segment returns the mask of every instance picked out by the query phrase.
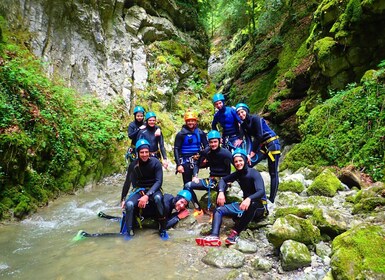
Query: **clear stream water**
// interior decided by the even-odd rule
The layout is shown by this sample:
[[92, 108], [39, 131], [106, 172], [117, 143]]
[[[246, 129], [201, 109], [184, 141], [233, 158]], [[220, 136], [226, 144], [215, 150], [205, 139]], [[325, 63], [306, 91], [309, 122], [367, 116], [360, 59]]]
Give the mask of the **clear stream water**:
[[[119, 222], [100, 218], [96, 215], [101, 211], [107, 214], [121, 216], [119, 201], [125, 175], [117, 175], [116, 177], [102, 182], [95, 187], [82, 190], [75, 195], [63, 196], [56, 200], [21, 222], [9, 223], [0, 225], [0, 279], [142, 279], [148, 280], [155, 279], [223, 279], [229, 270], [211, 267], [202, 263], [201, 259], [206, 253], [207, 248], [197, 247], [194, 240], [200, 233], [183, 229], [169, 230], [170, 241], [162, 241], [154, 229], [137, 230], [134, 238], [129, 241], [124, 240], [121, 236], [89, 238], [74, 242], [71, 240], [81, 229], [91, 233], [118, 232], [120, 227]], [[164, 191], [175, 195], [181, 188], [182, 182], [181, 176], [170, 172], [164, 172], [164, 180], [163, 187]]]

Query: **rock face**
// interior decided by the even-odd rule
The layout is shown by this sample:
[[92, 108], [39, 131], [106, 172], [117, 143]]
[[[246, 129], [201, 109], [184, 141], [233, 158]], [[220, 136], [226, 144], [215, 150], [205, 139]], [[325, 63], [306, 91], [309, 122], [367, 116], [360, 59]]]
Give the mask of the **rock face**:
[[195, 18], [190, 15], [194, 11], [179, 8], [174, 1], [125, 1], [121, 0], [83, 1], [17, 0], [4, 0], [0, 5], [0, 15], [4, 16], [16, 30], [23, 28], [27, 29], [30, 33], [28, 44], [35, 54], [46, 62], [46, 68], [50, 77], [54, 79], [62, 79], [65, 84], [85, 94], [89, 93], [94, 94], [107, 102], [118, 97], [123, 97], [128, 108], [135, 97], [135, 92], [145, 89], [147, 85], [148, 71], [148, 44], [158, 40], [164, 40], [172, 37], [179, 38], [185, 41], [202, 56], [206, 56], [205, 41], [201, 46], [198, 28]]

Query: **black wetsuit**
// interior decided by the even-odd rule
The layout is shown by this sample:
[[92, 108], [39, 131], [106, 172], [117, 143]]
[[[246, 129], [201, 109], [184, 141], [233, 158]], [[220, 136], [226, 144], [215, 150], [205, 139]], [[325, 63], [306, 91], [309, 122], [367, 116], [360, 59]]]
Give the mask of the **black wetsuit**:
[[164, 145], [164, 141], [162, 132], [160, 136], [155, 136], [155, 132], [159, 127], [155, 125], [154, 127], [151, 127], [147, 124], [145, 129], [139, 131], [138, 135], [137, 136], [137, 140], [141, 139], [145, 139], [149, 142], [150, 146], [150, 155], [159, 159], [161, 159], [161, 156], [165, 161], [167, 158], [167, 156]]
[[[184, 189], [189, 190], [192, 195], [192, 202], [194, 203], [194, 207], [198, 210], [201, 210], [197, 197], [194, 190], [205, 190], [209, 192], [213, 189], [217, 191], [217, 185], [221, 177], [228, 175], [231, 171], [232, 155], [230, 151], [224, 148], [218, 147], [215, 151], [208, 147], [200, 153], [200, 157], [197, 164], [194, 169], [194, 177], [197, 177], [199, 170], [199, 166], [206, 158], [207, 162], [207, 166], [210, 170], [210, 178], [200, 179], [198, 183], [191, 181], [184, 185]], [[210, 206], [210, 201], [209, 201], [207, 206]]]
[[131, 146], [134, 148], [137, 140], [137, 136], [140, 130], [139, 128], [144, 124], [144, 121], [138, 122], [136, 119], [129, 124], [127, 131], [128, 131], [128, 136], [131, 140]]
[[280, 143], [276, 134], [273, 130], [269, 127], [264, 119], [257, 115], [253, 115], [247, 114], [246, 119], [242, 122], [241, 126], [244, 132], [249, 136], [253, 138], [253, 142], [252, 151], [256, 153], [256, 160], [252, 160], [251, 167], [255, 166], [259, 162], [267, 158], [268, 160], [268, 167], [269, 173], [271, 180], [269, 201], [274, 202], [278, 189], [279, 182], [278, 167], [280, 155]]
[[194, 167], [196, 166], [197, 160], [193, 156], [198, 154], [202, 148], [208, 147], [208, 144], [206, 136], [204, 132], [198, 128], [195, 128], [193, 132], [184, 125], [181, 130], [175, 137], [174, 146], [174, 159], [177, 166], [182, 165], [184, 169], [184, 173], [182, 173], [183, 181], [184, 184], [191, 181], [193, 174]]
[[234, 228], [233, 228], [238, 234], [246, 228], [250, 221], [252, 221], [254, 217], [262, 217], [267, 209], [266, 202], [266, 197], [263, 179], [258, 171], [246, 166], [243, 170], [234, 172], [229, 175], [222, 178], [218, 184], [219, 192], [225, 192], [228, 184], [237, 180], [243, 192], [243, 199], [250, 198], [251, 202], [248, 210], [244, 211], [240, 210], [240, 203], [236, 203], [226, 204], [215, 209], [212, 226], [212, 235], [219, 236], [219, 234], [223, 216], [230, 216], [237, 219]]
[[133, 188], [133, 193], [128, 198], [125, 203], [126, 215], [126, 223], [127, 231], [130, 235], [133, 228], [134, 211], [138, 208], [138, 199], [144, 194], [148, 195], [149, 201], [153, 201], [156, 206], [158, 220], [159, 220], [161, 229], [165, 229], [166, 224], [162, 193], [163, 173], [162, 166], [159, 160], [151, 157], [145, 162], [138, 159], [132, 162], [132, 173], [130, 171]]
[[[167, 222], [166, 223], [166, 229], [168, 229], [176, 225], [180, 220], [178, 216], [178, 212], [176, 212], [175, 208], [175, 204], [179, 198], [173, 196], [173, 195], [165, 193], [163, 197], [164, 211], [166, 218]], [[141, 211], [140, 216], [144, 218], [157, 218], [157, 212], [155, 203], [151, 200], [148, 205]]]

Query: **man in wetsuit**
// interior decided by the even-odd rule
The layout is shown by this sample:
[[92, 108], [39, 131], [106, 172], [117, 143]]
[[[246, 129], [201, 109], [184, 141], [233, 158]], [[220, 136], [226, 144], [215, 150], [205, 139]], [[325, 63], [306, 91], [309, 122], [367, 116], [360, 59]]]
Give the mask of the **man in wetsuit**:
[[141, 106], [136, 106], [133, 111], [134, 117], [134, 121], [131, 122], [128, 127], [128, 136], [131, 140], [131, 146], [128, 150], [127, 154], [126, 155], [126, 159], [130, 159], [130, 163], [131, 162], [135, 159], [136, 155], [135, 147], [139, 130], [145, 128], [144, 119], [144, 115], [145, 109]]
[[214, 106], [217, 111], [213, 118], [212, 125], [212, 130], [217, 130], [217, 124], [219, 123], [222, 128], [222, 146], [225, 147], [231, 151], [238, 147], [242, 144], [243, 140], [243, 134], [240, 129], [240, 125], [241, 121], [236, 112], [234, 108], [226, 106], [224, 103], [225, 99], [222, 93], [216, 93], [213, 97], [213, 102]]
[[177, 172], [182, 174], [184, 184], [191, 181], [193, 176], [193, 171], [199, 157], [199, 152], [204, 148], [208, 147], [207, 139], [205, 133], [197, 127], [197, 117], [195, 113], [191, 112], [186, 112], [184, 116], [185, 124], [182, 128], [180, 132], [176, 135], [174, 143], [174, 156], [175, 162], [177, 166]]
[[136, 210], [146, 208], [149, 202], [154, 203], [156, 207], [157, 216], [159, 223], [159, 234], [162, 239], [168, 239], [168, 235], [166, 231], [166, 219], [162, 193], [163, 173], [162, 166], [159, 160], [150, 156], [150, 145], [148, 141], [144, 139], [139, 139], [136, 144], [136, 149], [138, 158], [131, 163], [132, 167], [131, 177], [133, 189], [132, 193], [126, 201], [122, 204], [122, 208], [125, 209], [125, 218], [126, 232], [122, 232], [127, 240], [131, 239], [134, 234], [133, 225], [134, 214]]
[[[223, 216], [229, 216], [236, 220], [233, 228], [225, 241], [225, 245], [230, 245], [235, 244], [241, 231], [243, 231], [252, 220], [256, 218], [261, 218], [266, 214], [267, 208], [265, 191], [263, 179], [258, 171], [247, 166], [247, 154], [245, 150], [238, 148], [233, 153], [233, 163], [236, 169], [235, 172], [222, 178], [219, 183], [219, 192], [217, 200], [217, 207], [214, 212], [211, 234], [210, 236], [196, 238], [197, 244], [201, 246], [220, 246], [221, 242], [219, 235]], [[233, 183], [231, 182], [238, 181], [243, 193], [243, 201], [226, 204], [225, 193], [228, 183]]]
[[271, 179], [269, 200], [274, 203], [278, 189], [279, 181], [278, 166], [280, 155], [280, 145], [279, 138], [273, 130], [268, 125], [264, 119], [257, 115], [251, 115], [249, 107], [244, 103], [240, 103], [236, 105], [237, 113], [242, 121], [241, 126], [246, 135], [250, 136], [253, 140], [252, 149], [249, 155], [249, 164], [252, 168], [261, 161], [267, 158], [269, 174]]
[[137, 139], [145, 139], [149, 142], [150, 148], [150, 156], [158, 159], [162, 161], [163, 167], [167, 169], [168, 165], [167, 155], [165, 149], [163, 136], [160, 130], [159, 126], [156, 125], [156, 116], [154, 112], [147, 112], [145, 116], [146, 122], [146, 127], [140, 130], [137, 136]]
[[[220, 142], [221, 136], [219, 132], [215, 130], [213, 130], [208, 133], [207, 137], [209, 142], [209, 147], [202, 151], [199, 158], [198, 162], [194, 168], [194, 174], [191, 182], [189, 182], [184, 185], [184, 189], [190, 191], [192, 195], [192, 200], [195, 208], [194, 211], [194, 216], [202, 215], [203, 211], [201, 208], [194, 190], [204, 190], [208, 192], [208, 210], [210, 207], [210, 194], [211, 190], [217, 191], [217, 185], [221, 177], [228, 175], [231, 171], [232, 154], [229, 150], [220, 147]], [[210, 171], [210, 177], [205, 179], [198, 179], [199, 166], [204, 162], [206, 167], [209, 167]]]

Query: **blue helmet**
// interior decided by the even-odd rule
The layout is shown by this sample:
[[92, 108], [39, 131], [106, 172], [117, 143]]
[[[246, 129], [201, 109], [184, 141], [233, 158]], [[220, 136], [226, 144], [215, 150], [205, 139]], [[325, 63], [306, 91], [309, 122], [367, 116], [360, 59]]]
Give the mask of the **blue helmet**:
[[145, 116], [146, 121], [147, 120], [152, 117], [155, 117], [156, 119], [156, 116], [154, 112], [147, 112]]
[[136, 143], [136, 147], [135, 147], [137, 152], [140, 152], [138, 151], [144, 148], [148, 148], [148, 149], [150, 148], [150, 144], [149, 143], [146, 139], [139, 139]]
[[245, 157], [247, 161], [247, 156], [248, 156], [247, 152], [243, 149], [241, 148], [237, 148], [233, 151], [232, 156], [234, 160], [234, 157], [241, 156], [245, 159]]
[[186, 190], [183, 190], [179, 191], [177, 195], [182, 197], [188, 201], [186, 202], [190, 202], [192, 198], [192, 196], [190, 192], [191, 191]]
[[141, 106], [136, 106], [134, 109], [133, 113], [134, 115], [139, 112], [143, 113], [143, 115], [145, 111], [143, 107]]
[[219, 132], [215, 130], [211, 130], [207, 135], [207, 139], [209, 140], [214, 139], [220, 139], [221, 137], [220, 133]]
[[225, 100], [225, 98], [223, 94], [221, 93], [216, 93], [213, 97], [212, 102], [215, 103], [218, 101], [220, 101], [224, 102]]
[[238, 112], [240, 110], [245, 110], [248, 114], [250, 111], [250, 110], [247, 104], [243, 103], [238, 103], [236, 106], [236, 111]]

